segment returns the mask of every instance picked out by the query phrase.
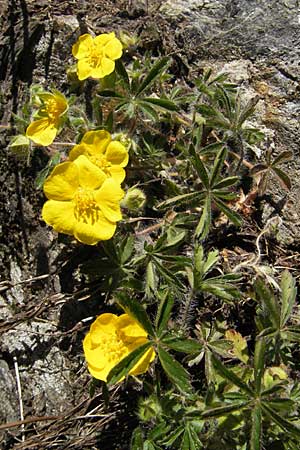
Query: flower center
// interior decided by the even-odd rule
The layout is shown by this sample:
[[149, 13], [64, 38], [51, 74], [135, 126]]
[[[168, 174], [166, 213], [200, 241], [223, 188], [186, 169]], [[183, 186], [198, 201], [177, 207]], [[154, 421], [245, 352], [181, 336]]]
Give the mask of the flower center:
[[111, 166], [110, 162], [106, 159], [106, 156], [101, 154], [102, 155], [94, 155], [90, 157], [91, 162], [96, 165], [106, 173]]
[[63, 113], [64, 109], [64, 107], [54, 99], [48, 99], [45, 103], [44, 110], [47, 114], [50, 120], [52, 121], [56, 121], [61, 114]]
[[101, 64], [101, 60], [104, 55], [104, 51], [99, 50], [99, 46], [94, 45], [92, 46], [91, 46], [88, 59], [89, 61], [90, 66], [94, 67], [92, 68], [96, 68]]
[[102, 337], [101, 342], [101, 348], [103, 352], [106, 356], [109, 363], [113, 363], [114, 364], [118, 362], [125, 357], [128, 353], [128, 349], [124, 344], [117, 331], [114, 332], [116, 333], [107, 335]]
[[94, 196], [94, 191], [90, 189], [83, 188], [79, 188], [75, 194], [74, 198], [75, 206], [74, 210], [75, 212], [75, 216], [76, 220], [81, 221], [87, 223], [88, 221], [93, 223], [97, 220], [98, 212], [99, 214], [99, 209]]

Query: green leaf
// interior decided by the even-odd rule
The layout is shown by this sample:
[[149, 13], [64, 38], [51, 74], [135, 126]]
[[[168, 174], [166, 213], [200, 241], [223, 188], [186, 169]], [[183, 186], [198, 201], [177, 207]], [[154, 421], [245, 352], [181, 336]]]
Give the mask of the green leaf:
[[237, 123], [237, 128], [240, 128], [243, 124], [254, 112], [257, 104], [260, 98], [259, 96], [254, 96], [256, 97], [251, 98], [243, 109], [240, 115], [239, 116]]
[[300, 330], [297, 330], [297, 332], [293, 331], [290, 331], [290, 329], [288, 326], [285, 330], [280, 333], [282, 339], [287, 340], [291, 342], [300, 342]]
[[262, 418], [262, 413], [261, 408], [259, 404], [256, 404], [253, 409], [252, 411], [251, 418], [252, 423], [251, 430], [250, 446], [250, 450], [261, 450], [261, 440]]
[[189, 375], [187, 371], [167, 352], [159, 345], [157, 350], [159, 359], [161, 363], [163, 369], [170, 380], [181, 392], [188, 394], [192, 392], [192, 389], [190, 384]]
[[207, 123], [209, 124], [218, 126], [225, 129], [229, 129], [230, 127], [230, 123], [229, 121], [223, 114], [212, 107], [207, 105], [201, 105], [197, 107], [197, 111], [206, 118], [207, 118]]
[[282, 275], [281, 279], [281, 283], [280, 285], [282, 293], [281, 294], [281, 304], [280, 321], [280, 325], [282, 329], [285, 325], [289, 319], [295, 304], [296, 297], [297, 293], [296, 282], [295, 280], [289, 272], [285, 270]]
[[136, 95], [139, 96], [145, 89], [150, 87], [151, 85], [159, 75], [161, 75], [163, 71], [167, 68], [169, 61], [169, 57], [163, 57], [163, 58], [159, 60], [154, 64], [149, 72], [142, 82], [138, 87], [136, 91]]
[[149, 261], [146, 268], [146, 278], [145, 282], [146, 282], [145, 290], [146, 296], [151, 299], [156, 292], [157, 290], [157, 279], [154, 268], [154, 265], [152, 261]]
[[120, 361], [117, 365], [112, 368], [107, 377], [107, 383], [111, 385], [116, 383], [118, 381], [123, 377], [127, 375], [130, 370], [137, 364], [142, 357], [152, 346], [152, 342], [148, 341], [139, 347], [134, 350], [128, 355]]
[[196, 199], [200, 201], [203, 197], [203, 193], [201, 192], [190, 192], [192, 193], [183, 194], [176, 196], [166, 200], [160, 203], [155, 207], [158, 209], [165, 208], [171, 206], [177, 206], [181, 204], [186, 203], [193, 201], [197, 200]]
[[189, 339], [180, 337], [166, 336], [160, 341], [164, 344], [171, 349], [176, 351], [185, 353], [190, 354], [199, 353], [202, 351], [203, 347], [200, 343], [192, 339]]
[[[251, 402], [252, 401], [248, 400], [247, 401], [231, 404], [214, 408], [208, 409], [201, 413], [201, 418], [205, 419], [208, 418], [221, 417], [236, 411], [240, 411], [244, 408], [248, 406]], [[189, 416], [188, 412], [186, 416]]]
[[265, 414], [269, 416], [271, 420], [275, 423], [281, 428], [293, 436], [298, 439], [300, 438], [300, 428], [294, 424], [294, 423], [287, 419], [286, 419], [280, 415], [270, 407], [268, 406], [267, 402], [262, 402], [261, 405], [263, 410]]
[[130, 450], [141, 450], [143, 447], [144, 438], [142, 429], [139, 427], [137, 427], [133, 432], [131, 439]]
[[144, 101], [140, 101], [138, 104], [140, 109], [141, 109], [148, 118], [154, 122], [158, 122], [159, 120], [159, 116], [153, 107], [148, 104], [143, 102]]
[[267, 311], [266, 311], [273, 325], [276, 329], [280, 329], [280, 311], [278, 303], [276, 299], [273, 294], [262, 279], [258, 279], [255, 284], [255, 289], [259, 299], [265, 307]]
[[231, 177], [227, 177], [220, 181], [215, 185], [213, 186], [213, 190], [226, 188], [232, 186], [237, 183], [237, 181], [241, 178], [237, 176], [233, 176]]
[[181, 425], [172, 432], [167, 435], [166, 437], [162, 442], [163, 445], [167, 447], [169, 447], [173, 445], [174, 443], [183, 432], [184, 430], [184, 426]]
[[129, 298], [125, 293], [121, 292], [116, 292], [116, 298], [118, 303], [124, 310], [128, 314], [135, 319], [150, 336], [155, 336], [155, 332], [153, 328], [152, 324], [144, 308], [138, 301], [133, 298]]
[[229, 340], [233, 343], [233, 352], [236, 357], [241, 361], [247, 364], [249, 358], [248, 355], [247, 341], [246, 340], [240, 333], [235, 330], [231, 329], [225, 331], [225, 338]]
[[181, 445], [181, 450], [199, 450], [203, 449], [202, 443], [199, 439], [198, 434], [194, 429], [191, 423], [187, 422], [185, 426], [185, 430], [183, 438]]
[[228, 218], [231, 222], [237, 226], [241, 226], [242, 222], [242, 220], [241, 216], [231, 209], [219, 198], [215, 196], [214, 196], [213, 200], [217, 206]]
[[205, 155], [213, 153], [220, 150], [225, 144], [224, 142], [217, 142], [219, 143], [215, 143], [209, 144], [201, 148], [200, 149], [199, 151], [200, 155]]
[[122, 62], [121, 59], [119, 59], [115, 61], [115, 68], [117, 73], [119, 74], [123, 81], [126, 86], [129, 92], [130, 90], [130, 82], [128, 74], [125, 67]]
[[159, 296], [160, 300], [160, 301], [157, 312], [155, 323], [157, 332], [157, 336], [160, 337], [162, 333], [163, 333], [167, 326], [174, 303], [174, 297], [172, 293], [168, 290], [166, 290], [163, 294]]
[[224, 146], [218, 153], [215, 159], [213, 167], [210, 176], [210, 185], [214, 187], [217, 182], [218, 182], [221, 170], [224, 164], [225, 159], [227, 154], [227, 150]]
[[265, 359], [266, 343], [265, 339], [262, 338], [257, 340], [255, 345], [254, 360], [254, 378], [255, 392], [260, 395], [261, 390], [263, 377], [264, 373]]
[[174, 285], [178, 288], [181, 289], [185, 289], [185, 285], [179, 280], [179, 278], [168, 269], [159, 262], [157, 258], [153, 258], [154, 263], [157, 270], [164, 279], [168, 282]]
[[132, 236], [128, 236], [126, 240], [122, 242], [122, 243], [120, 246], [120, 251], [121, 255], [120, 258], [121, 264], [125, 264], [129, 259], [132, 255], [134, 251], [134, 237]]
[[201, 159], [196, 152], [194, 147], [192, 144], [189, 149], [189, 151], [192, 157], [192, 161], [195, 168], [200, 179], [203, 184], [203, 185], [207, 190], [209, 187], [209, 179], [207, 171], [204, 165], [201, 160]]
[[99, 94], [101, 97], [116, 98], [124, 100], [128, 100], [124, 96], [120, 94], [115, 91], [106, 89], [99, 92]]
[[149, 97], [145, 97], [147, 98], [143, 98], [143, 102], [146, 102], [154, 105], [171, 112], [177, 111], [178, 109], [177, 105], [172, 101], [167, 99], [157, 98]]
[[293, 158], [293, 152], [287, 150], [282, 152], [276, 157], [272, 163], [272, 167], [276, 166]]
[[200, 219], [195, 231], [195, 238], [199, 240], [204, 240], [207, 236], [209, 232], [212, 218], [211, 217], [211, 196], [209, 194], [205, 199], [205, 200], [202, 212]]
[[251, 388], [247, 386], [247, 384], [243, 381], [233, 372], [227, 369], [221, 362], [221, 361], [212, 354], [212, 362], [216, 370], [222, 377], [235, 385], [252, 397], [254, 394]]
[[289, 177], [284, 171], [277, 167], [272, 167], [272, 169], [275, 174], [285, 189], [290, 190], [292, 186], [292, 185], [291, 181]]

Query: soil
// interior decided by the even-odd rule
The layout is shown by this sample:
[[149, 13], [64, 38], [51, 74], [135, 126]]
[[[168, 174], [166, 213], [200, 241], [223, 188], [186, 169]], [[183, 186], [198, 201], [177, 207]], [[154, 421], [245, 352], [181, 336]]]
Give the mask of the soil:
[[[100, 313], [103, 303], [99, 286], [87, 283], [77, 268], [95, 257], [95, 249], [86, 247], [56, 234], [41, 220], [40, 213], [45, 197], [36, 185], [37, 176], [49, 158], [43, 150], [35, 151], [28, 164], [27, 158], [12, 153], [8, 146], [10, 139], [16, 132], [16, 116], [29, 96], [32, 84], [41, 84], [46, 90], [54, 86], [64, 92], [67, 85], [66, 68], [75, 63], [69, 50], [79, 35], [88, 32], [127, 31], [140, 37], [138, 52], [142, 55], [146, 52], [174, 55], [173, 73], [185, 83], [207, 66], [228, 72], [232, 80], [238, 82], [246, 95], [261, 94], [255, 121], [265, 130], [278, 150], [293, 149], [295, 157], [287, 168], [293, 182], [293, 189], [287, 194], [273, 182], [255, 220], [244, 227], [239, 236], [218, 236], [214, 243], [221, 251], [236, 255], [255, 251], [255, 238], [270, 218], [278, 215], [283, 221], [276, 235], [264, 240], [265, 262], [275, 267], [287, 267], [299, 278], [300, 232], [299, 197], [300, 88], [299, 5], [297, 1], [217, 1], [208, 3], [204, 1], [112, 0], [91, 1], [29, 0], [0, 0], [0, 99], [0, 181], [1, 221], [0, 264], [1, 272], [0, 295], [0, 444], [2, 449], [78, 449], [129, 450], [130, 435], [137, 424], [136, 410], [139, 385], [132, 380], [111, 389], [109, 408], [105, 400], [107, 394], [101, 385], [93, 384], [85, 366], [82, 350], [82, 340], [88, 328], [87, 319]], [[247, 318], [238, 310], [237, 314], [247, 333]], [[18, 380], [21, 384], [22, 394], [17, 390]], [[20, 394], [24, 410], [20, 412]], [[86, 97], [87, 114], [89, 101]]]

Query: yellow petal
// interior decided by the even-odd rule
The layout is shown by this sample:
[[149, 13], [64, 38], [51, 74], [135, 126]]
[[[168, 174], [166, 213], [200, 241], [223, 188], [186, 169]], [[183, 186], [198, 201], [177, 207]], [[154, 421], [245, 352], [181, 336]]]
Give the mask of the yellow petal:
[[101, 380], [105, 382], [107, 381], [107, 377], [110, 371], [114, 365], [108, 364], [102, 369], [99, 369], [90, 364], [88, 364], [88, 369], [91, 375], [95, 378]]
[[74, 207], [72, 202], [65, 201], [67, 202], [52, 200], [48, 200], [44, 205], [42, 211], [42, 217], [45, 222], [53, 227], [55, 231], [66, 234], [72, 235], [76, 223], [74, 215]]
[[118, 166], [112, 166], [107, 169], [111, 177], [119, 184], [121, 184], [124, 180], [126, 176], [126, 172], [125, 171], [122, 167]]
[[81, 155], [85, 155], [86, 153], [86, 149], [84, 145], [78, 144], [79, 145], [75, 145], [71, 150], [69, 154], [69, 159], [70, 161], [74, 161], [76, 159]]
[[70, 162], [64, 162], [56, 166], [46, 180], [44, 184], [44, 192], [48, 199], [64, 201], [67, 200], [71, 200], [79, 186], [78, 168], [74, 163]]
[[54, 123], [47, 118], [43, 118], [38, 120], [31, 123], [28, 127], [26, 131], [26, 136], [34, 142], [39, 145], [46, 146], [50, 145], [54, 140], [56, 136], [57, 132], [57, 128], [56, 128]]
[[95, 199], [101, 210], [106, 218], [110, 221], [115, 222], [121, 220], [122, 216], [119, 203], [124, 196], [124, 192], [116, 182], [116, 181], [111, 178], [107, 178], [104, 182], [100, 189], [95, 193]]
[[147, 333], [132, 317], [127, 314], [122, 314], [122, 315], [118, 317], [117, 326], [119, 330], [122, 334], [122, 336], [133, 337], [135, 338], [140, 337], [147, 337]]
[[92, 76], [93, 69], [89, 63], [87, 58], [82, 58], [84, 59], [80, 59], [77, 64], [77, 75], [79, 80], [84, 80], [91, 76]]
[[78, 169], [79, 177], [79, 182], [80, 186], [85, 188], [92, 189], [96, 189], [100, 187], [107, 178], [104, 172], [91, 162], [89, 160], [86, 156], [80, 155], [72, 164], [76, 165]]
[[90, 76], [96, 79], [101, 78], [103, 78], [113, 72], [115, 68], [115, 63], [111, 59], [104, 57], [102, 57], [100, 63], [97, 67], [93, 68]]
[[106, 152], [106, 157], [109, 162], [114, 165], [118, 165], [122, 167], [126, 167], [127, 166], [129, 157], [127, 149], [120, 142], [116, 141], [112, 141], [108, 146]]
[[144, 373], [149, 369], [150, 363], [154, 360], [155, 356], [155, 351], [151, 347], [140, 359], [136, 365], [130, 370], [129, 374], [136, 375], [138, 375]]
[[74, 233], [75, 238], [79, 241], [85, 244], [89, 245], [93, 245], [97, 244], [100, 240], [107, 240], [111, 238], [114, 234], [116, 229], [116, 224], [107, 220], [101, 212], [97, 212], [97, 221], [87, 219], [85, 222], [81, 221], [76, 223]]
[[108, 313], [104, 313], [97, 317], [97, 318], [92, 324], [90, 328], [90, 333], [93, 344], [100, 343], [104, 336], [111, 334], [114, 334], [117, 326], [119, 317], [114, 314]]
[[110, 135], [107, 131], [103, 130], [96, 131], [90, 131], [84, 134], [80, 144], [74, 146], [69, 154], [69, 160], [75, 160], [78, 156], [82, 154], [88, 157], [100, 155], [104, 153], [111, 139]]
[[93, 44], [93, 40], [92, 36], [88, 34], [84, 34], [79, 37], [77, 41], [72, 47], [72, 53], [75, 58], [80, 59], [89, 55], [90, 51], [91, 48]]
[[105, 48], [104, 50], [107, 57], [113, 60], [119, 59], [122, 55], [122, 45], [120, 41], [116, 38], [112, 38], [105, 46]]
[[113, 32], [109, 33], [104, 33], [95, 37], [94, 40], [94, 45], [97, 46], [98, 51], [101, 52], [104, 45], [106, 44], [115, 38], [115, 33]]
[[85, 144], [90, 147], [92, 147], [93, 148], [89, 150], [93, 152], [94, 153], [104, 153], [104, 152], [111, 140], [111, 138], [110, 133], [105, 130], [99, 130], [95, 131], [89, 131], [85, 133], [81, 141], [81, 144]]

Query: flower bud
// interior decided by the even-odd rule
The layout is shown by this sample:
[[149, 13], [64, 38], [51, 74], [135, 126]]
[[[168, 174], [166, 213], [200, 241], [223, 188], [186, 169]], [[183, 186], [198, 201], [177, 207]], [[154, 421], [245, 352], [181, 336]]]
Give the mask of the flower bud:
[[128, 190], [122, 202], [121, 201], [121, 206], [133, 211], [136, 210], [140, 209], [144, 206], [146, 199], [146, 197], [143, 191], [137, 188], [133, 187]]
[[157, 416], [161, 414], [161, 406], [156, 398], [150, 397], [145, 399], [144, 399], [139, 402], [138, 415], [141, 421], [147, 422], [153, 419], [157, 418]]

